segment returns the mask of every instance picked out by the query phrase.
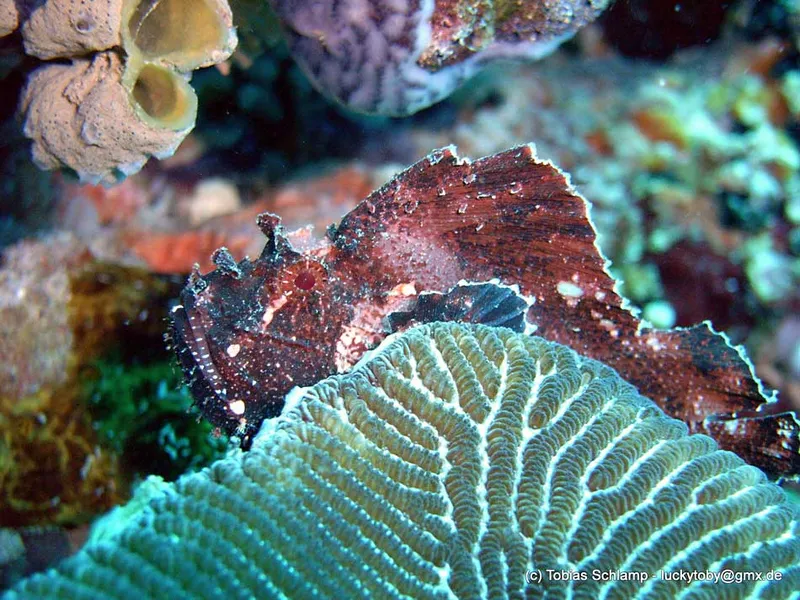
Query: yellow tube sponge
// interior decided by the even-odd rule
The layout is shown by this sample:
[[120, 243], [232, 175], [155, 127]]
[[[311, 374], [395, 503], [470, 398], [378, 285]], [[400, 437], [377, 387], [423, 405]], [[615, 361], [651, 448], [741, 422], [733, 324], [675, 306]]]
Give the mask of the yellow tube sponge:
[[142, 121], [155, 128], [177, 131], [193, 128], [196, 115], [197, 101], [193, 90], [184, 79], [171, 70], [152, 64], [147, 64], [135, 73], [126, 72], [122, 84], [130, 91], [135, 112]]
[[45, 60], [62, 57], [81, 56], [95, 51], [106, 50], [121, 43], [120, 30], [122, 7], [122, 0], [96, 0], [92, 2], [77, 0], [46, 0], [33, 11], [22, 27], [24, 49], [27, 54]]
[[[150, 157], [169, 157], [194, 126], [198, 98], [188, 83], [192, 70], [226, 61], [238, 43], [229, 4], [224, 0], [42, 0], [21, 27], [25, 52], [41, 59], [68, 58], [72, 62], [45, 65], [31, 74], [20, 103], [25, 135], [33, 141], [33, 161], [43, 169], [67, 168], [77, 173], [82, 181], [112, 184], [139, 170]], [[0, 18], [6, 3], [13, 0], [0, 0]]]
[[20, 109], [25, 119], [25, 135], [33, 141], [33, 160], [43, 169], [66, 167], [76, 172], [82, 181], [111, 184], [140, 169], [149, 157], [163, 158], [172, 154], [194, 125], [197, 105], [196, 96], [186, 80], [179, 74], [155, 65], [145, 65], [133, 73], [129, 70], [125, 75], [127, 85], [123, 83], [124, 64], [115, 52], [96, 53], [91, 59], [74, 59], [71, 64], [53, 64], [42, 67], [31, 75], [22, 96]]
[[11, 33], [16, 30], [19, 24], [19, 14], [15, 0], [0, 0], [0, 38], [10, 34]]
[[133, 61], [138, 57], [145, 61], [169, 65], [181, 71], [187, 71], [214, 64], [226, 59], [235, 48], [237, 39], [233, 25], [233, 16], [227, 0], [125, 0], [122, 15], [124, 25], [121, 32], [124, 48]]

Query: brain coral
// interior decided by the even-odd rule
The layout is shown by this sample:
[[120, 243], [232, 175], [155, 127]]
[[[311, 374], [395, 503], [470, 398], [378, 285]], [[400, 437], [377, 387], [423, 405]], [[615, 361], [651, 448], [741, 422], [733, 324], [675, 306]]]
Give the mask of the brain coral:
[[[686, 425], [670, 418], [605, 365], [543, 339], [488, 326], [438, 323], [416, 328], [388, 342], [351, 371], [292, 394], [282, 415], [266, 424], [249, 452], [234, 454], [200, 473], [186, 476], [151, 499], [120, 533], [93, 543], [58, 569], [22, 582], [7, 598], [109, 598], [388, 597], [445, 598], [561, 597], [670, 598], [689, 592], [694, 598], [787, 597], [800, 587], [800, 521], [781, 491], [760, 472], [704, 435], [687, 435]], [[690, 572], [730, 573], [739, 582], [687, 581], [673, 575]], [[606, 573], [622, 573], [620, 578], [602, 580]]]
[[356, 110], [394, 115], [414, 113], [444, 98], [490, 59], [515, 57], [538, 58], [547, 54], [600, 14], [609, 0], [371, 0], [270, 0], [283, 23], [292, 53], [320, 90]]

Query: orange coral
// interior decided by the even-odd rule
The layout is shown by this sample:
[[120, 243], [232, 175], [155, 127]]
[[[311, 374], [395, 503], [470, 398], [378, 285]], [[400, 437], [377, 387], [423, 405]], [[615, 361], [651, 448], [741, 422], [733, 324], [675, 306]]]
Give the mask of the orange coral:
[[203, 230], [174, 233], [149, 233], [132, 234], [128, 236], [131, 249], [140, 258], [156, 273], [189, 273], [195, 263], [199, 262], [201, 271], [207, 271], [213, 268], [210, 258], [213, 251], [222, 246], [226, 246], [237, 259], [242, 259], [250, 242], [249, 236], [228, 235], [214, 230]]
[[685, 150], [688, 145], [683, 126], [674, 116], [666, 112], [661, 112], [656, 108], [649, 108], [633, 111], [630, 116], [632, 122], [640, 131], [645, 137], [654, 142], [662, 141], [670, 143], [680, 150]]

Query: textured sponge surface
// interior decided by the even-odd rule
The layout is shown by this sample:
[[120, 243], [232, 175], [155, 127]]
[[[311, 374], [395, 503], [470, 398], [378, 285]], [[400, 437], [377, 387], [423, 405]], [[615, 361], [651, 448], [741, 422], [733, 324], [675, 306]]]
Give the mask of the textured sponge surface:
[[[229, 457], [200, 473], [186, 476], [149, 504], [114, 539], [93, 544], [55, 570], [22, 583], [9, 598], [269, 598], [273, 597], [558, 598], [699, 598], [788, 597], [800, 587], [800, 523], [782, 491], [757, 470], [703, 436], [688, 436], [685, 425], [670, 418], [607, 367], [551, 342], [491, 327], [438, 323], [414, 329], [389, 343], [349, 374], [330, 378], [309, 389], [263, 430], [250, 452]], [[731, 583], [689, 577], [680, 573], [721, 573], [727, 570], [734, 575]]]

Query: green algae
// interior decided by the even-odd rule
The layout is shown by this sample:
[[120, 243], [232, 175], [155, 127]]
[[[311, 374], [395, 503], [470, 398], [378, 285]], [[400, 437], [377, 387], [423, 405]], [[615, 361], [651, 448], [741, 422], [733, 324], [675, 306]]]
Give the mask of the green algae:
[[226, 447], [227, 439], [214, 433], [213, 426], [199, 419], [197, 413], [192, 410], [192, 397], [186, 388], [181, 385], [181, 377], [169, 360], [158, 360], [151, 362], [127, 364], [118, 356], [112, 355], [94, 363], [94, 368], [83, 376], [84, 392], [97, 434], [105, 445], [120, 455], [124, 468], [136, 479], [149, 475], [158, 475], [170, 480], [186, 472], [199, 469], [221, 457]]

